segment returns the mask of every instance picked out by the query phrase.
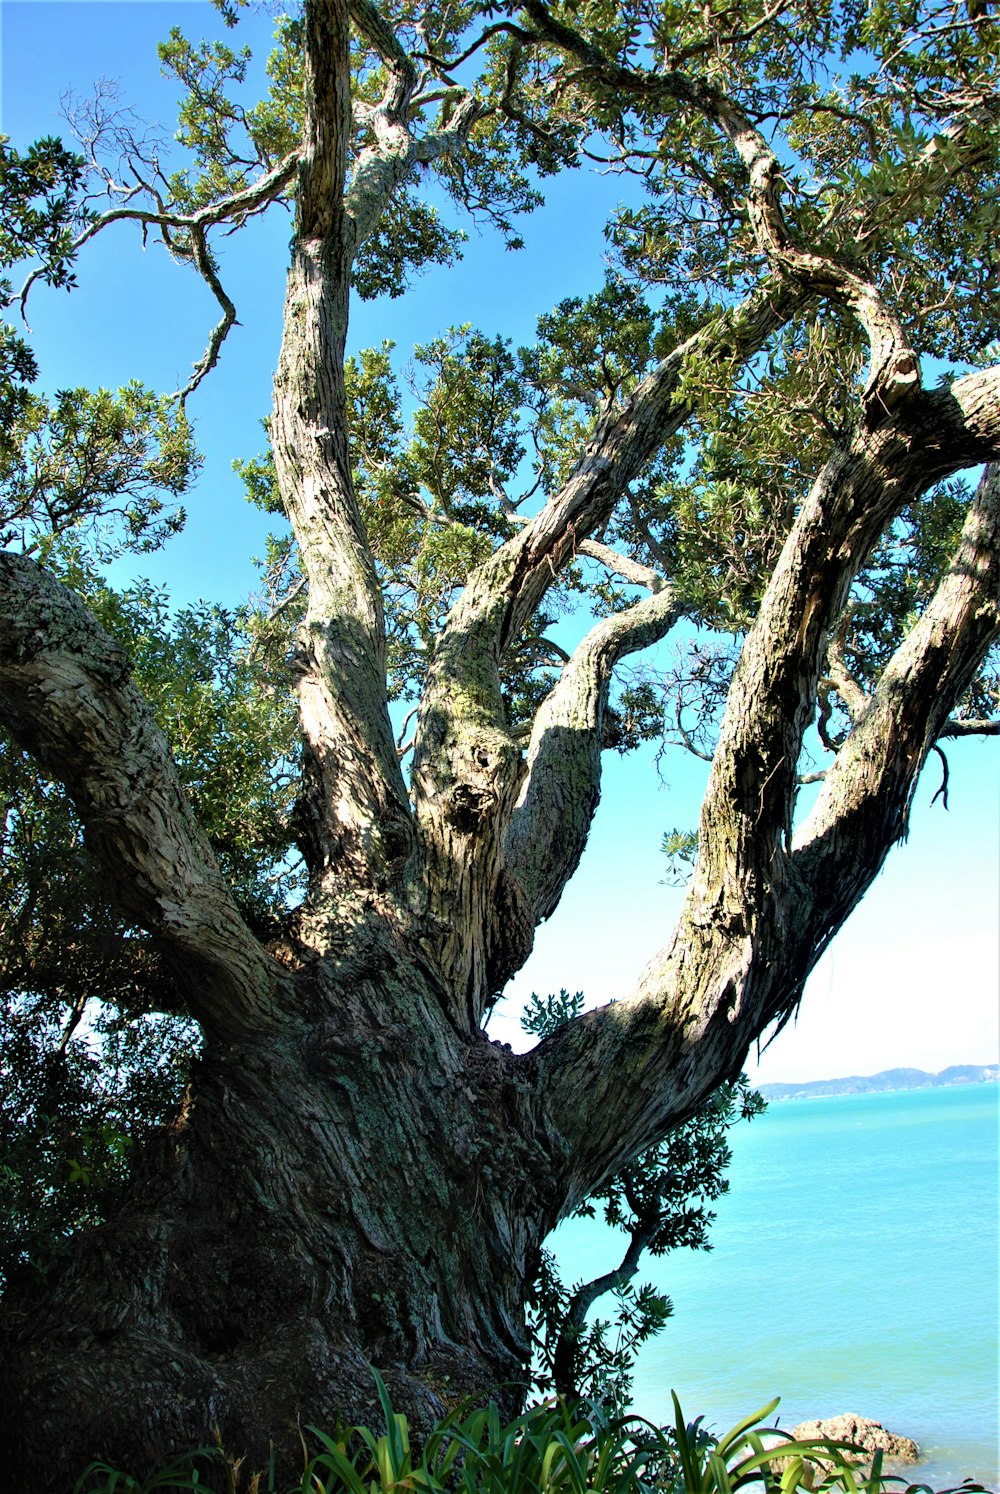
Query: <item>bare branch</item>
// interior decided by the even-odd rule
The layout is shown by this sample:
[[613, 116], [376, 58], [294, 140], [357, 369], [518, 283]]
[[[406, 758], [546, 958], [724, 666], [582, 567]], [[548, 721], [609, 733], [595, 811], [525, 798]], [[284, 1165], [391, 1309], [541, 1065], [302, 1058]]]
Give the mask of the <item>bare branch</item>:
[[857, 719], [867, 704], [868, 696], [858, 680], [851, 673], [846, 662], [846, 635], [854, 608], [848, 605], [835, 633], [831, 638], [828, 649], [828, 667], [830, 679], [853, 722]]
[[941, 731], [938, 739], [956, 739], [975, 736], [995, 736], [1000, 735], [1000, 720], [994, 719], [970, 719], [956, 718], [949, 721]]
[[450, 58], [444, 58], [430, 52], [417, 53], [418, 58], [429, 63], [439, 75], [447, 78], [459, 67], [473, 56], [495, 36], [505, 34], [525, 42], [532, 41], [532, 33], [509, 21], [503, 21], [489, 25], [457, 56]]
[[942, 781], [931, 801], [932, 806], [941, 797], [943, 808], [948, 811], [948, 791], [950, 771], [947, 757], [939, 745], [935, 744], [931, 750], [938, 756], [942, 765]]
[[[71, 253], [75, 255], [81, 247], [105, 228], [116, 222], [139, 222], [145, 232], [151, 227], [159, 227], [168, 248], [172, 248], [171, 234], [185, 231], [190, 235], [191, 259], [222, 309], [222, 316], [212, 332], [205, 353], [195, 365], [191, 378], [170, 397], [183, 402], [217, 364], [223, 343], [236, 320], [236, 308], [222, 286], [205, 236], [209, 228], [228, 222], [238, 225], [264, 210], [279, 197], [294, 175], [298, 162], [298, 152], [292, 152], [277, 166], [246, 188], [193, 214], [175, 213], [159, 205], [155, 210], [121, 205], [97, 217], [74, 242]], [[44, 272], [44, 265], [32, 272], [24, 283], [19, 297], [22, 317], [26, 320], [27, 298], [34, 283]], [[152, 189], [143, 182], [140, 189], [156, 197]]]
[[[298, 150], [292, 152], [273, 168], [244, 189], [190, 214], [180, 213], [160, 207], [150, 209], [125, 206], [113, 208], [96, 218], [73, 242], [70, 253], [74, 254], [101, 231], [115, 222], [137, 222], [147, 227], [158, 227], [176, 231], [203, 231], [227, 222], [241, 223], [263, 211], [275, 201], [294, 176], [299, 160]], [[27, 279], [19, 294], [23, 312], [29, 291], [42, 272], [36, 269]], [[143, 183], [143, 190], [151, 190]]]
[[613, 547], [591, 540], [584, 540], [577, 546], [577, 553], [598, 561], [610, 570], [632, 584], [645, 587], [654, 593], [663, 590], [667, 583], [664, 578], [650, 567], [644, 565], [617, 551]]
[[202, 228], [191, 229], [191, 245], [193, 262], [208, 285], [222, 309], [223, 315], [212, 332], [205, 353], [195, 366], [191, 377], [186, 384], [171, 396], [183, 404], [186, 399], [198, 386], [207, 374], [217, 365], [222, 346], [229, 331], [236, 321], [236, 308], [221, 284]]

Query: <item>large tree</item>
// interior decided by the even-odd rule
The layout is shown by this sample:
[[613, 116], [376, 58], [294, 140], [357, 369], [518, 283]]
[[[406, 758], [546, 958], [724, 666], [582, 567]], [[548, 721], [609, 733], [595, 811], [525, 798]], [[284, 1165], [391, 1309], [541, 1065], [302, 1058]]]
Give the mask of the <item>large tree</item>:
[[[79, 825], [105, 951], [98, 994], [192, 1017], [203, 1041], [181, 1111], [139, 1159], [113, 1219], [78, 1236], [59, 1267], [7, 1290], [1, 1376], [8, 1483], [60, 1489], [91, 1455], [139, 1461], [213, 1437], [262, 1467], [270, 1440], [291, 1459], [302, 1424], [371, 1413], [371, 1363], [419, 1424], [461, 1395], [525, 1380], [525, 1298], [546, 1232], [608, 1177], [698, 1109], [762, 1034], [794, 1013], [809, 972], [904, 834], [918, 773], [943, 738], [998, 729], [989, 653], [1000, 628], [1000, 474], [1000, 402], [996, 307], [987, 296], [998, 227], [997, 30], [986, 4], [687, 4], [666, 0], [527, 0], [519, 7], [310, 0], [281, 30], [269, 97], [253, 110], [233, 101], [247, 65], [239, 52], [170, 38], [163, 60], [188, 86], [180, 136], [194, 164], [167, 178], [153, 146], [100, 100], [77, 118], [86, 153], [4, 151], [5, 262], [37, 252], [42, 278], [59, 285], [92, 235], [133, 219], [206, 279], [222, 317], [186, 388], [171, 397], [61, 395], [50, 409], [29, 392], [31, 355], [10, 331], [3, 352], [8, 549], [0, 555], [0, 710], [17, 751], [29, 754]], [[293, 812], [275, 802], [257, 841], [283, 876], [279, 821], [302, 855], [308, 888], [294, 911], [262, 898], [206, 781], [148, 666], [132, 668], [128, 630], [78, 546], [119, 517], [131, 542], [158, 539], [158, 490], [182, 491], [193, 461], [182, 411], [221, 357], [236, 314], [212, 242], [278, 200], [293, 201], [294, 226], [268, 456], [244, 468], [253, 493], [291, 525], [270, 556], [275, 616], [259, 623], [244, 658], [268, 656], [266, 692], [297, 692], [301, 745], [268, 747], [298, 779]], [[524, 1056], [489, 1041], [483, 1023], [577, 867], [599, 799], [602, 751], [641, 736], [665, 709], [674, 735], [712, 758], [693, 871], [677, 925], [630, 994], [567, 1023]], [[519, 354], [485, 333], [453, 332], [419, 354], [426, 376], [410, 434], [387, 348], [345, 359], [350, 296], [400, 290], [406, 270], [456, 253], [449, 199], [509, 235], [548, 174], [596, 159], [630, 184], [611, 227], [614, 275], [588, 302], [563, 302]], [[624, 661], [684, 624], [692, 649], [673, 677], [614, 683]], [[593, 623], [571, 651], [546, 634], [572, 598], [593, 604]], [[105, 144], [111, 208], [80, 217], [79, 198]], [[399, 746], [388, 710], [394, 695], [419, 707]], [[68, 941], [67, 988], [91, 980]], [[802, 781], [820, 776], [813, 808], [795, 816]], [[78, 912], [64, 902], [48, 924], [52, 943]]]

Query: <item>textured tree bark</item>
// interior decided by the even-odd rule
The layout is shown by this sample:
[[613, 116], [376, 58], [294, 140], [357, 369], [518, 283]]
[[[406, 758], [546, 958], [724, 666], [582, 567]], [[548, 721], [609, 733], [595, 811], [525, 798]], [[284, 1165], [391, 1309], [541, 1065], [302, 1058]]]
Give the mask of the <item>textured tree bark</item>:
[[119, 1219], [81, 1239], [53, 1288], [10, 1293], [5, 1309], [0, 1393], [6, 1416], [0, 1458], [7, 1486], [66, 1491], [91, 1457], [99, 1456], [138, 1471], [179, 1451], [211, 1443], [216, 1427], [229, 1451], [262, 1468], [273, 1440], [288, 1479], [295, 1477], [299, 1423], [333, 1427], [340, 1418], [378, 1420], [370, 1364], [380, 1366], [394, 1396], [420, 1427], [464, 1396], [523, 1380], [525, 1357], [522, 1300], [552, 1206], [545, 1141], [532, 1136], [529, 1093], [510, 1054], [490, 1043], [457, 1038], [424, 975], [388, 948], [368, 955], [368, 974], [336, 979], [313, 966], [297, 979], [313, 1021], [255, 1041], [208, 1045], [194, 1076], [186, 1111], [139, 1162], [134, 1198]]

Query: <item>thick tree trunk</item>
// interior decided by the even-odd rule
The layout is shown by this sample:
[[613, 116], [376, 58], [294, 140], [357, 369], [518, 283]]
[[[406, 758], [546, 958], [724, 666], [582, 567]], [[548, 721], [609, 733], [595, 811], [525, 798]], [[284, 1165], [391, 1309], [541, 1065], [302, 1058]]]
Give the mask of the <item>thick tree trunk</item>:
[[547, 1152], [532, 1137], [515, 1057], [484, 1038], [457, 1038], [420, 971], [388, 956], [341, 985], [316, 968], [302, 976], [304, 997], [334, 1015], [259, 1042], [209, 1047], [196, 1067], [186, 1111], [139, 1162], [134, 1198], [116, 1221], [77, 1241], [56, 1282], [8, 1296], [0, 1369], [0, 1404], [6, 1409], [0, 1451], [4, 1487], [65, 1492], [93, 1456], [142, 1473], [151, 1462], [212, 1441], [217, 1427], [227, 1451], [264, 1468], [272, 1441], [290, 1480], [301, 1457], [298, 1426], [379, 1419], [370, 1365], [380, 1368], [398, 1404], [424, 1426], [462, 1397], [505, 1386], [512, 1402], [525, 1372], [523, 1302], [552, 1209]]

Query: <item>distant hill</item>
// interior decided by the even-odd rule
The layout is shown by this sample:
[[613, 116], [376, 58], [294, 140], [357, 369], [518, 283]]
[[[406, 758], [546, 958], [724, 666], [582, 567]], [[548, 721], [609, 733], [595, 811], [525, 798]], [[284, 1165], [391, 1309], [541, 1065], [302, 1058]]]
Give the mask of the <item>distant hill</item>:
[[953, 1065], [935, 1074], [913, 1068], [893, 1068], [868, 1076], [852, 1076], [836, 1079], [810, 1081], [798, 1083], [773, 1083], [757, 1086], [767, 1100], [778, 1100], [905, 1090], [1000, 1081], [1000, 1065]]

